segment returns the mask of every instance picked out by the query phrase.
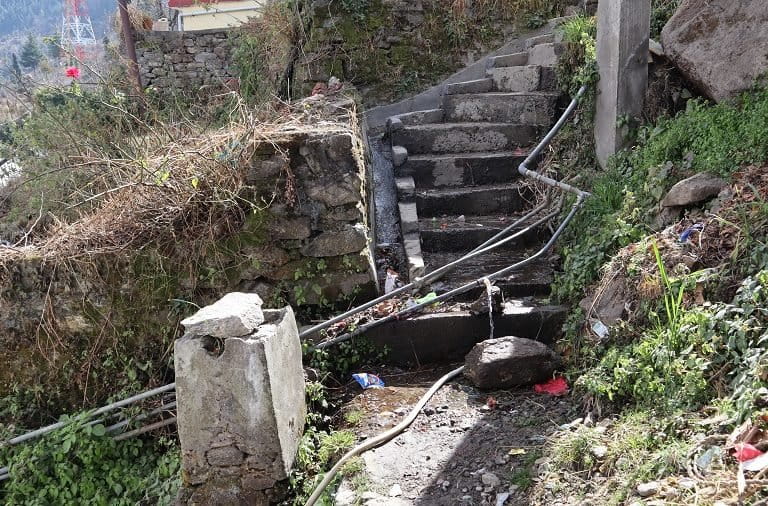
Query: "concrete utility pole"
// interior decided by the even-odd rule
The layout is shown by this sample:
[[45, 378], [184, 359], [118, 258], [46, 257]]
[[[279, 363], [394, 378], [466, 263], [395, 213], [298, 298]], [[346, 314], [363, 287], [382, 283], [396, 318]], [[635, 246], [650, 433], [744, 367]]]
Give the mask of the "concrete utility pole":
[[625, 121], [632, 122], [641, 115], [647, 88], [651, 0], [601, 0], [598, 5], [597, 57], [600, 77], [596, 109], [595, 135], [597, 158], [604, 168], [609, 157], [625, 146], [628, 127]]

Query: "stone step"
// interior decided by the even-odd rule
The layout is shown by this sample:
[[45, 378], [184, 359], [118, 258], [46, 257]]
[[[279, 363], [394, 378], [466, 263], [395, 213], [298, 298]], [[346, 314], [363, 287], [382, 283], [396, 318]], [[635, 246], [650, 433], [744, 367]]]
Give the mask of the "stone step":
[[425, 272], [425, 264], [423, 258], [420, 242], [419, 232], [410, 232], [412, 233], [403, 234], [403, 245], [406, 257], [408, 268], [408, 272], [409, 280], [412, 280], [423, 275]]
[[436, 155], [432, 154], [414, 155], [410, 157], [404, 165], [396, 169], [396, 176], [412, 176], [418, 188], [470, 186], [510, 182], [515, 180], [520, 176], [516, 169], [524, 160], [529, 151], [520, 149], [516, 151], [484, 152]]
[[493, 93], [446, 96], [444, 106], [446, 113], [446, 121], [468, 122], [477, 121], [483, 121], [517, 123], [537, 125], [551, 125], [554, 119], [558, 97], [558, 93], [546, 92], [526, 92], [506, 93], [498, 92]]
[[[535, 248], [516, 250], [495, 250], [491, 252], [469, 260], [459, 266], [444, 277], [432, 284], [432, 289], [439, 294], [454, 289], [503, 269], [513, 264], [521, 261], [535, 253]], [[514, 297], [526, 297], [544, 295], [548, 295], [553, 278], [553, 271], [552, 262], [546, 259], [541, 259], [531, 263], [522, 270], [495, 281], [494, 285], [500, 287], [505, 298]], [[460, 252], [424, 253], [426, 272], [430, 272], [461, 257], [466, 251]], [[477, 287], [464, 294], [459, 295], [457, 300], [474, 301], [487, 291], [484, 287]]]
[[457, 153], [499, 151], [509, 150], [533, 144], [546, 130], [540, 126], [523, 124], [503, 123], [470, 123], [441, 123], [406, 126], [399, 130], [391, 132], [392, 143], [406, 148], [410, 156], [429, 153]]
[[[476, 216], [458, 215], [424, 218], [420, 218], [418, 227], [421, 237], [422, 250], [426, 252], [452, 252], [467, 251], [475, 248], [500, 232], [517, 219], [517, 215], [500, 214]], [[501, 249], [509, 250], [529, 246], [545, 239], [548, 234], [545, 228], [540, 227], [511, 242], [504, 245]]]
[[502, 92], [521, 92], [544, 91], [553, 91], [557, 89], [557, 81], [555, 67], [544, 67], [537, 65], [527, 65], [523, 66], [494, 68], [488, 69], [488, 74], [493, 82], [494, 90]]
[[475, 80], [456, 83], [446, 85], [444, 92], [447, 95], [459, 94], [476, 93], [483, 93], [493, 91], [494, 85], [494, 81], [489, 78]]
[[416, 201], [420, 218], [438, 217], [442, 215], [456, 215], [475, 216], [499, 213], [510, 214], [521, 210], [526, 206], [527, 188], [510, 183], [463, 188], [432, 189], [416, 192]]
[[[377, 346], [388, 351], [387, 363], [400, 366], [407, 366], [461, 361], [476, 343], [488, 339], [490, 334], [489, 319], [488, 314], [472, 314], [467, 310], [426, 313], [412, 318], [391, 321], [367, 331], [364, 335]], [[567, 311], [566, 307], [539, 304], [534, 301], [507, 301], [503, 311], [494, 314], [494, 337], [507, 336], [515, 336], [533, 339], [551, 345], [559, 338]]]
[[528, 54], [528, 65], [538, 65], [552, 67], [556, 67], [558, 63], [558, 58], [564, 51], [564, 44], [560, 43], [549, 43], [545, 44], [540, 44], [529, 49]]
[[505, 67], [528, 65], [528, 52], [519, 52], [510, 54], [497, 56], [491, 59], [491, 66], [496, 68]]
[[552, 32], [529, 38], [525, 40], [525, 49], [528, 50], [537, 45], [549, 43], [560, 42], [557, 38], [563, 38]]
[[413, 201], [415, 194], [415, 182], [413, 178], [409, 176], [404, 176], [400, 177], [396, 177], [395, 181], [396, 189], [398, 196], [398, 200], [403, 201]]
[[406, 126], [411, 125], [416, 125], [428, 123], [438, 123], [443, 121], [444, 113], [443, 109], [432, 109], [426, 110], [415, 111], [394, 116], [388, 119], [388, 123], [390, 123], [394, 120], [399, 120], [399, 122]]

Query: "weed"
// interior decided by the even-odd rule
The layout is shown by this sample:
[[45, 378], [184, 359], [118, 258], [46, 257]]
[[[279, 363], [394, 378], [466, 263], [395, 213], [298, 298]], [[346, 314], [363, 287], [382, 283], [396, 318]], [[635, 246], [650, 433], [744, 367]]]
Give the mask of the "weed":
[[344, 418], [345, 422], [351, 426], [358, 425], [362, 420], [364, 416], [364, 412], [360, 410], [353, 410], [345, 413]]

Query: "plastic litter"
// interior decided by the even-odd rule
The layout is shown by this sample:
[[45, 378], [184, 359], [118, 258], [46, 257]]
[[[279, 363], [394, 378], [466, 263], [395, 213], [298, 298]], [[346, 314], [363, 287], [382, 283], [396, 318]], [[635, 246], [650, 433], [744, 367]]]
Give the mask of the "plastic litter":
[[429, 301], [434, 299], [437, 298], [437, 294], [434, 292], [430, 292], [423, 297], [415, 299], [416, 304], [422, 304]]
[[703, 224], [697, 223], [688, 228], [681, 234], [679, 238], [679, 242], [684, 243], [688, 241], [693, 232], [698, 231], [702, 231], [704, 227], [703, 228]]
[[386, 295], [393, 291], [397, 288], [398, 273], [391, 269], [387, 269], [386, 277], [385, 282], [384, 289]]
[[603, 322], [599, 320], [595, 320], [592, 326], [592, 330], [600, 339], [604, 339], [609, 333], [609, 329]]
[[552, 379], [544, 383], [535, 385], [533, 390], [537, 393], [544, 393], [556, 396], [563, 396], [569, 392], [569, 387], [564, 377], [560, 376]]
[[695, 463], [701, 470], [706, 471], [710, 468], [714, 459], [722, 455], [722, 448], [718, 446], [714, 446], [709, 448], [702, 454], [697, 458]]
[[734, 448], [735, 448], [735, 453], [734, 455], [739, 462], [744, 462], [749, 461], [758, 457], [764, 453], [756, 448], [752, 444], [746, 443], [737, 443]]
[[759, 472], [768, 467], [768, 453], [763, 453], [756, 457], [746, 461], [742, 463], [743, 469], [747, 471], [754, 472]]
[[359, 373], [351, 375], [360, 385], [363, 389], [376, 388], [383, 388], [385, 385], [383, 381], [376, 375], [368, 373]]

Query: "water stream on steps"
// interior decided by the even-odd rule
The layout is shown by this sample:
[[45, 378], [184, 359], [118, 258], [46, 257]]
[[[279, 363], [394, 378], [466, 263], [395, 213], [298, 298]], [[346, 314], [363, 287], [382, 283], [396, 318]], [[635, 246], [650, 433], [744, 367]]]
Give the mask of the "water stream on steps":
[[491, 282], [488, 278], [484, 278], [483, 281], [485, 285], [487, 294], [488, 305], [489, 311], [489, 339], [493, 339], [495, 330], [494, 326], [493, 313], [493, 286]]

